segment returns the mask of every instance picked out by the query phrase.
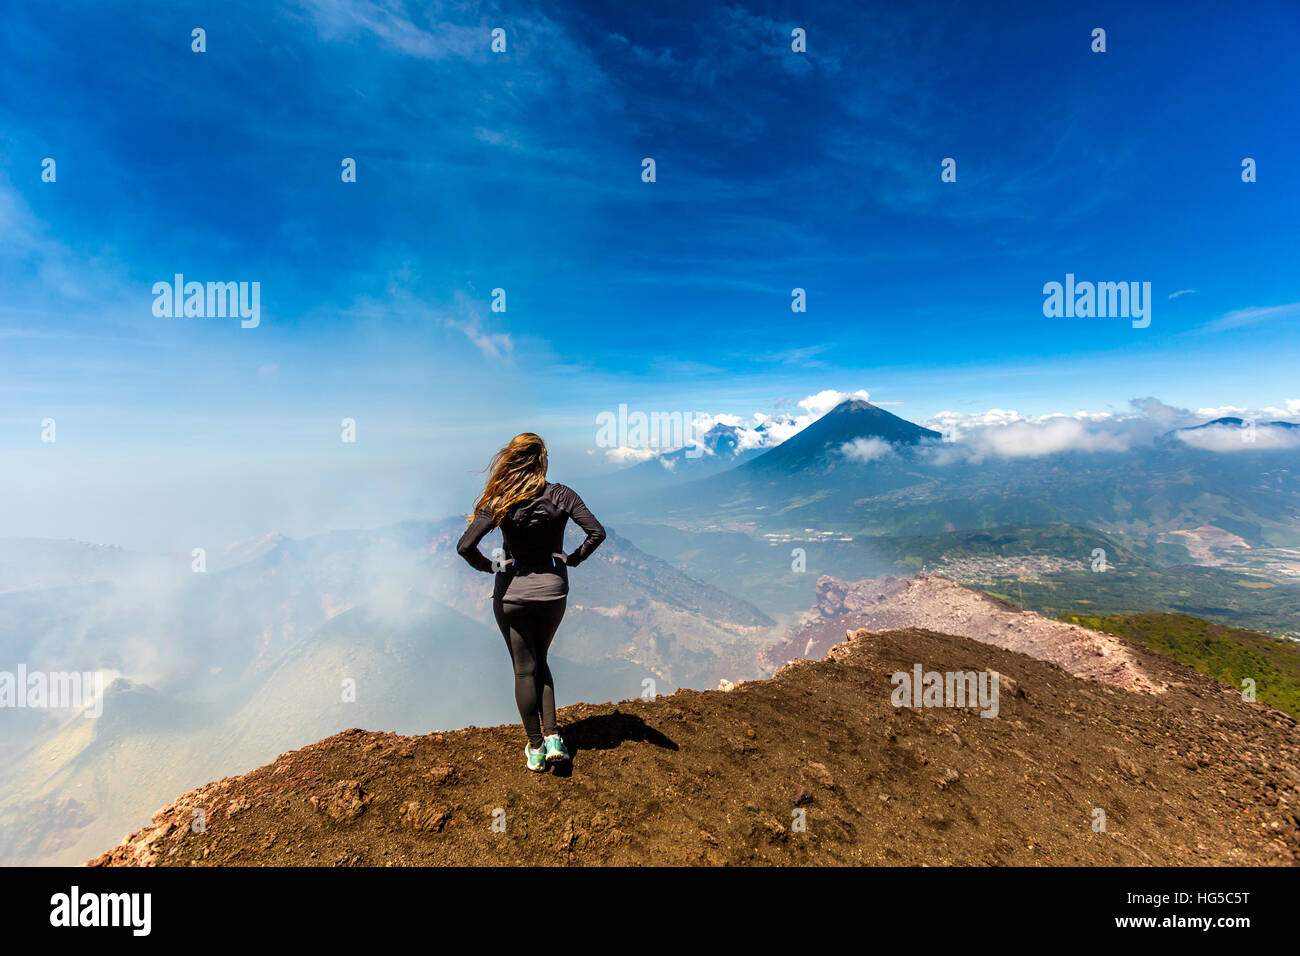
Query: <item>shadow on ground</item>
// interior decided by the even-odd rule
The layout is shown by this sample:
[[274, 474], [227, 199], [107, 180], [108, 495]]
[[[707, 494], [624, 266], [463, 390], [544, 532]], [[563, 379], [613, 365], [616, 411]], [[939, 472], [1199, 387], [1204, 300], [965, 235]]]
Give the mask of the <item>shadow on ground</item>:
[[584, 718], [561, 728], [561, 732], [572, 759], [566, 764], [553, 765], [552, 769], [556, 776], [570, 776], [575, 762], [582, 750], [612, 750], [627, 742], [643, 742], [674, 751], [679, 749], [677, 743], [659, 731], [649, 726], [637, 715], [616, 712]]

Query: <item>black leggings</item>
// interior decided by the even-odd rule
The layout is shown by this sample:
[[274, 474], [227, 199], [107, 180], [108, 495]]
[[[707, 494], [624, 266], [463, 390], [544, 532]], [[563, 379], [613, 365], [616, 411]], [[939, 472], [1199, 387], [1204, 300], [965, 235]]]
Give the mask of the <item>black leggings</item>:
[[531, 746], [536, 749], [542, 746], [544, 736], [555, 734], [555, 701], [552, 677], [547, 661], [547, 652], [565, 612], [568, 599], [561, 599], [532, 603], [508, 603], [494, 599], [494, 612], [497, 623], [507, 643], [514, 667], [516, 703]]

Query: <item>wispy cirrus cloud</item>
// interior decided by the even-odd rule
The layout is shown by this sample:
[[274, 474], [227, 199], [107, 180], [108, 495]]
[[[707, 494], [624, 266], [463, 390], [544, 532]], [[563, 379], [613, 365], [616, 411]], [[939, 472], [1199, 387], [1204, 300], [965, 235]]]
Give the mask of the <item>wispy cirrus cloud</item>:
[[807, 368], [826, 368], [827, 362], [820, 357], [831, 348], [826, 343], [784, 350], [767, 356], [766, 360], [779, 364]]
[[1196, 331], [1204, 333], [1219, 332], [1254, 326], [1277, 320], [1300, 317], [1300, 302], [1293, 302], [1274, 306], [1241, 308], [1227, 313], [1198, 327]]
[[446, 327], [460, 331], [471, 341], [486, 358], [509, 360], [513, 358], [515, 345], [513, 338], [509, 333], [488, 331], [484, 328], [480, 317], [476, 314], [465, 320], [445, 319]]
[[[406, 10], [401, 3], [381, 3], [370, 0], [306, 0], [299, 5], [309, 11], [322, 38], [334, 40], [352, 37], [359, 33], [371, 35], [393, 50], [404, 55], [433, 60], [458, 59], [486, 62], [489, 55], [490, 26], [457, 24], [442, 18], [453, 11], [450, 4], [421, 4]], [[425, 20], [423, 24], [416, 22], [418, 17]]]

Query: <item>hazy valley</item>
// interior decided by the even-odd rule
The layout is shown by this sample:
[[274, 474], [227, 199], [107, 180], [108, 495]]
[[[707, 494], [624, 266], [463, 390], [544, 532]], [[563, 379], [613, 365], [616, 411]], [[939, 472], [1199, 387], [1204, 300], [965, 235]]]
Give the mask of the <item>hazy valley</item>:
[[[1215, 455], [1164, 435], [1127, 452], [1070, 452], [1018, 460], [947, 461], [941, 436], [862, 402], [847, 402], [763, 454], [719, 442], [705, 459], [643, 463], [582, 491], [611, 533], [592, 559], [574, 572], [569, 613], [553, 653], [563, 702], [633, 700], [767, 677], [792, 659], [823, 656], [849, 628], [928, 628], [1068, 665], [1070, 640], [1106, 648], [1110, 630], [1230, 684], [1257, 674], [1263, 700], [1293, 712], [1300, 615], [1300, 452], [1283, 447]], [[507, 655], [490, 616], [491, 577], [471, 570], [454, 552], [465, 521], [455, 516], [294, 540], [275, 534], [209, 550], [201, 574], [188, 554], [142, 554], [74, 541], [0, 538], [0, 653], [34, 671], [102, 671], [108, 683], [97, 720], [55, 710], [6, 709], [0, 801], [0, 862], [76, 863], [101, 851], [175, 795], [355, 726], [410, 735], [515, 721]], [[979, 597], [960, 584], [988, 593], [999, 609], [984, 625]], [[848, 593], [891, 597], [829, 600], [837, 578]], [[844, 447], [871, 452], [846, 458]]]

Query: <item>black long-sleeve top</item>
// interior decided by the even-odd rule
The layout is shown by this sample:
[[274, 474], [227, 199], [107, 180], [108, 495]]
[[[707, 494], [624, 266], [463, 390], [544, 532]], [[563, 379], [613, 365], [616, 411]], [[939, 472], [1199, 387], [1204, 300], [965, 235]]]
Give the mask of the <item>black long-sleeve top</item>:
[[[512, 603], [555, 600], [568, 595], [567, 568], [576, 567], [594, 551], [606, 537], [605, 530], [576, 493], [565, 485], [547, 482], [538, 494], [512, 508], [501, 522], [506, 564], [499, 570], [479, 549], [480, 542], [494, 527], [489, 511], [478, 511], [457, 544], [457, 551], [473, 568], [484, 572], [497, 572], [493, 597]], [[573, 552], [562, 557], [565, 526], [570, 517], [586, 534], [586, 539]]]

